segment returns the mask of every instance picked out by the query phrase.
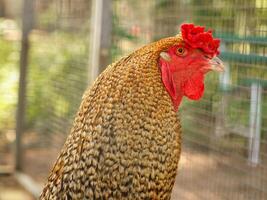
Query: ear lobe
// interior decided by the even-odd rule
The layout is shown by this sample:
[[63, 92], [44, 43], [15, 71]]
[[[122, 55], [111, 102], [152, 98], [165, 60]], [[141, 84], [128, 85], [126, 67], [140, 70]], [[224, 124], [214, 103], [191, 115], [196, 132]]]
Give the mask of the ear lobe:
[[171, 58], [169, 54], [165, 52], [161, 52], [160, 55], [160, 57], [166, 61], [169, 61], [167, 62], [171, 61]]

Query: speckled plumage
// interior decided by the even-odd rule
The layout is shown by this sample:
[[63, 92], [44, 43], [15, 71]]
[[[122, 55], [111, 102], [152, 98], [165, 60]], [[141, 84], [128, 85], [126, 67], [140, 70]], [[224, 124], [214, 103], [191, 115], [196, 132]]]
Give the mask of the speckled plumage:
[[54, 166], [41, 195], [40, 199], [124, 199], [170, 199], [174, 183], [180, 154], [181, 140], [180, 122], [173, 108], [171, 100], [162, 82], [158, 65], [159, 53], [182, 40], [177, 36], [164, 39], [146, 46], [134, 52], [128, 56], [109, 66], [97, 79], [93, 85], [84, 94], [81, 105], [77, 114], [70, 134]]

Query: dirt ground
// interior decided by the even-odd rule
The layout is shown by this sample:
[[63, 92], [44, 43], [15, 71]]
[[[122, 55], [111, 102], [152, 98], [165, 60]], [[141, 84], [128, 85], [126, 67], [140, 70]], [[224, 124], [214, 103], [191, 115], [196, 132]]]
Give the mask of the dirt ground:
[[34, 198], [21, 186], [19, 184], [13, 176], [5, 175], [0, 175], [0, 200], [34, 200]]
[[267, 171], [262, 166], [254, 167], [249, 166], [246, 160], [240, 161], [238, 159], [234, 160], [230, 157], [225, 156], [218, 154], [206, 153], [199, 151], [193, 151], [189, 149], [185, 149], [181, 158], [175, 185], [172, 197], [173, 200], [179, 199], [192, 200], [208, 199], [217, 200], [234, 200], [238, 199], [243, 200], [267, 200]]

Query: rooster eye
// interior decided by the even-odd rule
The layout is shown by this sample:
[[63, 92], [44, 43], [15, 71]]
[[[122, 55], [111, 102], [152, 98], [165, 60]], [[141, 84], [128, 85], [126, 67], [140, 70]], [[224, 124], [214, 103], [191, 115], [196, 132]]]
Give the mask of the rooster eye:
[[186, 49], [183, 47], [178, 47], [176, 53], [178, 56], [185, 56], [186, 52]]

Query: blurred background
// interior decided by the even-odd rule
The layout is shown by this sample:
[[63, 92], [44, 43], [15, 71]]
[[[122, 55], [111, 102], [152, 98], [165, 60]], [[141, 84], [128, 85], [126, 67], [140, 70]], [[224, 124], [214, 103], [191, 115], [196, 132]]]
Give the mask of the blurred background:
[[85, 89], [108, 64], [144, 45], [160, 38], [177, 34], [181, 23], [190, 22], [213, 29], [216, 36], [222, 41], [220, 58], [225, 62], [226, 70], [225, 74], [209, 74], [206, 79], [206, 89], [204, 98], [200, 102], [184, 101], [180, 110], [183, 128], [183, 149], [172, 199], [194, 200], [203, 199], [233, 199], [262, 200], [267, 199], [267, 0], [152, 0], [148, 1], [130, 0], [0, 0], [0, 200], [35, 199], [39, 192], [66, 138]]

